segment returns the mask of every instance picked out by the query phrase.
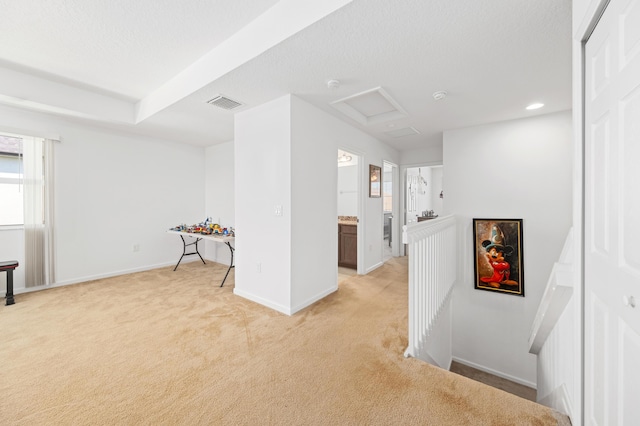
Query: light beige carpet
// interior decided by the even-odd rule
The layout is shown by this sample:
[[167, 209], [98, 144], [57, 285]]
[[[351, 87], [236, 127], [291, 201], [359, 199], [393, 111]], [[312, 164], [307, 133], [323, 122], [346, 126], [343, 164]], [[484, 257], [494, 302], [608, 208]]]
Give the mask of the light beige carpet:
[[346, 279], [337, 292], [291, 318], [233, 295], [233, 271], [224, 288], [217, 287], [227, 267], [196, 262], [184, 264], [175, 272], [167, 268], [16, 296], [15, 306], [0, 306], [0, 423], [4, 425], [157, 425], [161, 424], [210, 425], [556, 425], [556, 420], [547, 408], [416, 360], [403, 358], [407, 332], [407, 266], [403, 260], [393, 260], [369, 275]]

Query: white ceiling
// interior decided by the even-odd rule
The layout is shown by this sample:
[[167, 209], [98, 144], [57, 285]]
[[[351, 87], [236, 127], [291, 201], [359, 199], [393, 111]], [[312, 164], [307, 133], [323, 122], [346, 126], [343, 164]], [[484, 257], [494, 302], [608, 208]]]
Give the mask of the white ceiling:
[[[0, 0], [4, 26], [0, 36], [0, 103], [45, 112], [158, 138], [205, 146], [233, 140], [233, 113], [205, 103], [219, 93], [242, 103], [239, 112], [291, 92], [402, 151], [439, 143], [445, 130], [565, 110], [571, 108], [571, 0], [429, 0], [278, 0], [109, 0]], [[362, 125], [331, 106], [331, 102], [380, 87], [407, 115]], [[394, 138], [386, 133], [411, 127], [420, 133]], [[533, 112], [523, 109], [536, 100], [546, 106]], [[431, 94], [444, 89], [449, 95], [437, 102]], [[341, 87], [329, 90], [327, 80], [338, 79]]]

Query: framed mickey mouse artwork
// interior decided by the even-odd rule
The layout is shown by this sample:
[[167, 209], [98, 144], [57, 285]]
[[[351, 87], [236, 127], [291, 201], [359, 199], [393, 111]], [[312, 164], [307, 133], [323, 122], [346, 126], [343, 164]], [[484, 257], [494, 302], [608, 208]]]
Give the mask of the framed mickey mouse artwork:
[[479, 219], [473, 218], [473, 233], [475, 284], [476, 289], [492, 291], [515, 295], [524, 296], [523, 243], [522, 219]]

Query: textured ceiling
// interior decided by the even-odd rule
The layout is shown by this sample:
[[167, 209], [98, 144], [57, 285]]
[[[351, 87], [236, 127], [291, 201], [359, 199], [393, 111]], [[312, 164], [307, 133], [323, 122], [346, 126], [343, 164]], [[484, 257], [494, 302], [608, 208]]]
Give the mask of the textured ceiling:
[[[403, 151], [440, 143], [444, 130], [565, 110], [571, 107], [571, 0], [493, 0], [489, 2], [437, 0], [356, 0], [306, 1], [298, 0], [200, 1], [114, 0], [107, 2], [92, 0], [0, 0], [5, 27], [0, 38], [0, 102], [96, 122], [150, 136], [207, 146], [233, 139], [233, 113], [205, 103], [219, 93], [243, 103], [242, 111], [290, 92]], [[381, 86], [409, 115], [369, 125], [360, 124], [331, 107], [331, 102]], [[78, 103], [58, 101], [42, 94], [68, 88], [78, 89]], [[387, 132], [413, 127], [420, 133], [392, 139]], [[533, 101], [544, 102], [546, 107], [531, 113], [523, 108]], [[441, 90], [449, 92], [447, 98], [435, 102], [431, 93]], [[328, 79], [341, 80], [338, 89], [326, 88]], [[33, 94], [33, 86], [44, 88]]]
[[277, 0], [184, 0], [176, 1], [132, 0], [1, 0], [0, 7], [3, 11], [3, 41], [0, 45], [0, 58], [27, 68], [43, 71], [118, 94], [138, 99], [157, 88], [275, 4]]

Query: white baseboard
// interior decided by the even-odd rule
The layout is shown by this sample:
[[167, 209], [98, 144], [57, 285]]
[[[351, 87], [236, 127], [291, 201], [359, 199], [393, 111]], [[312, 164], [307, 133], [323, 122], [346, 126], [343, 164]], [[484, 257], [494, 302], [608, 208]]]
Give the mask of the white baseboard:
[[476, 369], [511, 381], [534, 389], [538, 389], [536, 383], [531, 382], [496, 370], [494, 370], [485, 366], [474, 363], [454, 356], [452, 360], [459, 363]]
[[220, 259], [217, 257], [209, 257], [205, 255], [202, 257], [206, 260], [204, 261], [209, 261], [227, 266], [229, 265], [229, 259]]
[[270, 308], [277, 311], [287, 315], [292, 315], [291, 309], [285, 306], [275, 303], [271, 301], [242, 290], [236, 287], [233, 291], [234, 294], [254, 302]]
[[299, 311], [305, 308], [322, 299], [332, 293], [338, 290], [338, 286], [336, 285], [322, 292], [302, 303], [292, 308], [292, 315]]
[[[21, 294], [44, 290], [52, 288], [61, 287], [107, 278], [123, 275], [151, 270], [171, 266], [175, 266], [176, 262], [168, 262], [159, 264], [151, 265], [112, 272], [103, 274], [99, 274], [55, 282], [54, 284], [34, 287], [26, 287], [14, 288], [14, 294]], [[196, 261], [200, 262], [200, 259], [190, 259], [188, 260], [183, 260], [180, 264], [188, 263]]]
[[292, 308], [287, 307], [264, 298], [242, 290], [235, 287], [233, 293], [244, 298], [290, 316], [307, 307], [338, 290], [338, 285], [322, 292], [302, 303]]
[[384, 265], [383, 261], [378, 263], [370, 267], [365, 270], [365, 274], [367, 274]]

